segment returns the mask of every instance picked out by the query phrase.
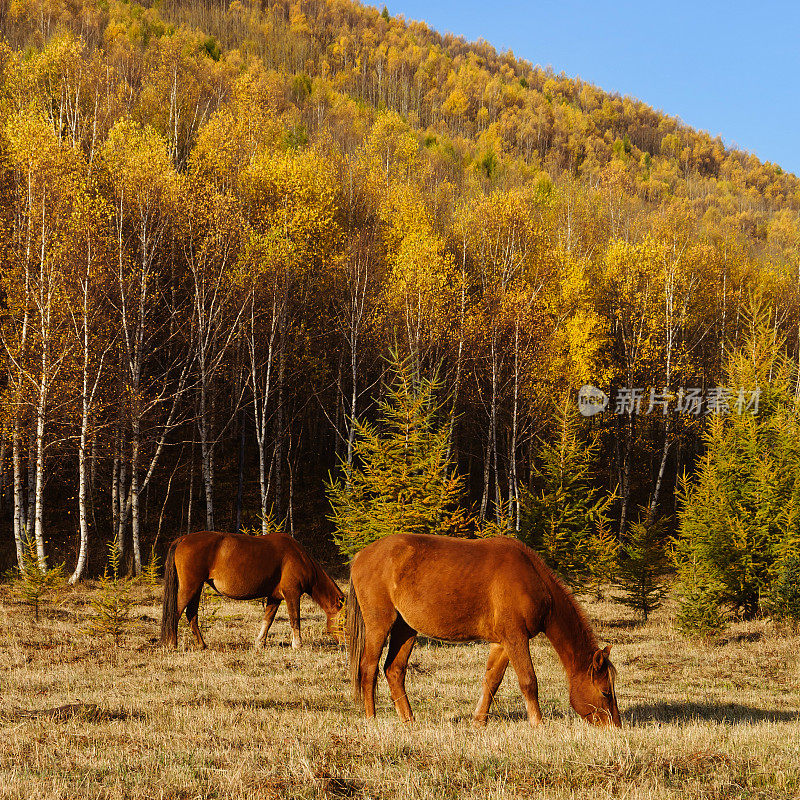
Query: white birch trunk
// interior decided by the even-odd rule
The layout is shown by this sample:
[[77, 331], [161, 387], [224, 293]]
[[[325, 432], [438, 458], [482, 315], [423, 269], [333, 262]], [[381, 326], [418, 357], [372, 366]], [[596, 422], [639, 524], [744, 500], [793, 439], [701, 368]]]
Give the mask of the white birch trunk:
[[120, 426], [118, 423], [115, 430], [114, 447], [114, 456], [112, 468], [111, 504], [112, 518], [112, 537], [118, 552], [121, 552], [121, 543], [119, 529], [120, 516], [119, 512], [120, 508], [120, 446], [121, 434]]
[[88, 529], [86, 499], [87, 495], [87, 459], [86, 452], [88, 421], [88, 410], [84, 402], [78, 456], [79, 480], [78, 505], [79, 511], [79, 534], [80, 538], [79, 553], [75, 569], [69, 579], [70, 584], [76, 584], [82, 577], [88, 554]]
[[36, 542], [37, 558], [39, 567], [42, 572], [46, 571], [47, 565], [44, 544], [43, 515], [44, 463], [44, 437], [47, 391], [46, 371], [47, 367], [47, 345], [43, 346], [42, 373], [36, 415], [36, 446], [35, 487], [34, 532]]
[[248, 348], [250, 359], [250, 372], [254, 401], [255, 424], [259, 461], [259, 476], [262, 528], [262, 533], [266, 534], [267, 530], [269, 481], [267, 473], [266, 456], [267, 406], [271, 388], [272, 369], [277, 322], [277, 302], [273, 301], [272, 313], [266, 363], [264, 370], [263, 378], [259, 379], [259, 373], [256, 343], [256, 329], [253, 305], [255, 299], [251, 297], [251, 315], [248, 340]]
[[14, 510], [13, 525], [18, 567], [22, 569], [24, 565], [23, 555], [27, 547], [27, 522], [25, 516], [22, 477], [20, 446], [20, 426], [18, 412], [15, 419], [12, 443], [13, 489], [13, 506]]
[[142, 568], [140, 542], [140, 492], [139, 479], [140, 457], [140, 423], [137, 415], [132, 424], [130, 493], [131, 503], [131, 542], [134, 571], [134, 575], [139, 576]]
[[509, 514], [513, 523], [515, 531], [520, 532], [520, 509], [517, 467], [518, 404], [519, 396], [519, 317], [516, 318], [515, 325], [514, 383], [513, 393], [512, 430], [510, 446], [509, 495]]
[[210, 440], [210, 424], [207, 405], [207, 374], [205, 368], [204, 359], [201, 355], [200, 404], [199, 426], [201, 443], [201, 460], [205, 494], [206, 512], [206, 530], [215, 530], [214, 520], [212, 444]]

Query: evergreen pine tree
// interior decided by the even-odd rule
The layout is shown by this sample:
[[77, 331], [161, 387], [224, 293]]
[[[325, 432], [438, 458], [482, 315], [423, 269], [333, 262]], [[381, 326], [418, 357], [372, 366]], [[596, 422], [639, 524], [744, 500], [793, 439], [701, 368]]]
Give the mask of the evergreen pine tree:
[[690, 566], [685, 564], [678, 587], [679, 607], [677, 626], [686, 634], [692, 636], [707, 637], [716, 633], [725, 627], [725, 615], [720, 602], [724, 587], [720, 582], [711, 577], [694, 562]]
[[[748, 409], [710, 418], [704, 436], [705, 450], [693, 481], [683, 480], [679, 489], [679, 534], [675, 553], [685, 620], [691, 619], [688, 609], [693, 597], [707, 604], [714, 597], [720, 608], [728, 608], [748, 619], [766, 610], [780, 617], [782, 599], [791, 604], [786, 588], [791, 578], [793, 558], [800, 544], [800, 438], [790, 365], [781, 353], [782, 347], [771, 328], [757, 312], [744, 347], [730, 356], [727, 369], [729, 386], [735, 398], [739, 388], [760, 389], [758, 415]], [[700, 592], [693, 588], [692, 577], [697, 571], [714, 591]], [[692, 628], [688, 621], [682, 627]]]
[[795, 628], [800, 626], [800, 548], [789, 555], [779, 565], [767, 604], [768, 609], [775, 619], [790, 623]]
[[441, 407], [434, 398], [439, 387], [435, 379], [417, 378], [409, 362], [393, 354], [390, 368], [392, 377], [384, 400], [378, 406], [378, 424], [353, 420], [356, 430], [352, 462], [341, 461], [341, 478], [330, 480], [326, 486], [332, 509], [331, 520], [335, 526], [333, 538], [343, 554], [351, 558], [366, 545], [386, 535], [397, 532], [463, 535], [467, 529], [466, 514], [459, 505], [463, 491], [462, 479], [456, 474], [448, 458], [449, 423], [440, 419]]
[[33, 608], [35, 620], [39, 622], [39, 612], [44, 598], [63, 587], [65, 583], [64, 565], [60, 564], [51, 568], [42, 568], [37, 554], [36, 543], [33, 538], [28, 538], [24, 543], [22, 554], [22, 568], [14, 571], [14, 575], [12, 579], [12, 587], [23, 603]]
[[[780, 482], [788, 483], [791, 488], [787, 491], [788, 497], [779, 510], [776, 521], [777, 534], [773, 549], [774, 560], [770, 567], [770, 582], [764, 598], [765, 610], [777, 619], [791, 624], [796, 627], [800, 625], [800, 474], [796, 471], [783, 475]], [[797, 470], [800, 466], [800, 456], [796, 459], [785, 459], [788, 470]]]
[[637, 611], [645, 622], [652, 611], [659, 607], [666, 591], [665, 578], [671, 569], [665, 543], [664, 520], [653, 521], [648, 510], [643, 509], [639, 520], [630, 524], [620, 551], [617, 582], [623, 593], [617, 599], [622, 603]]
[[596, 591], [602, 581], [609, 577], [616, 551], [614, 536], [609, 534], [607, 510], [614, 497], [598, 491], [592, 486], [593, 463], [598, 447], [596, 441], [585, 442], [580, 438], [577, 411], [567, 398], [563, 406], [558, 407], [556, 416], [558, 435], [553, 445], [543, 441], [538, 451], [536, 461], [541, 465], [534, 472], [535, 490], [522, 490], [522, 521], [520, 538], [535, 550], [550, 567], [576, 588], [582, 588], [588, 584]]
[[96, 635], [109, 637], [117, 648], [121, 642], [127, 628], [133, 603], [132, 590], [138, 578], [120, 576], [121, 558], [120, 551], [113, 539], [108, 545], [108, 558], [97, 594], [91, 600], [92, 616], [88, 625], [89, 632]]
[[776, 619], [789, 623], [795, 627], [800, 626], [800, 527], [797, 523], [798, 519], [798, 506], [800, 502], [800, 481], [795, 480], [795, 489], [790, 500], [782, 510], [778, 520], [778, 525], [781, 532], [775, 547], [775, 560], [772, 566], [770, 586], [765, 599], [765, 609]]
[[595, 528], [589, 540], [589, 559], [588, 571], [589, 575], [586, 587], [598, 600], [602, 598], [603, 586], [614, 582], [617, 578], [618, 559], [620, 548], [619, 542], [616, 536], [605, 519], [598, 519]]
[[152, 545], [149, 558], [143, 570], [142, 576], [144, 581], [151, 586], [156, 586], [162, 581], [160, 576], [161, 566], [160, 559], [154, 545]]
[[501, 500], [493, 515], [485, 518], [482, 522], [476, 519], [474, 533], [477, 538], [491, 538], [497, 536], [506, 536], [511, 535], [513, 522], [510, 511], [510, 504], [506, 501]]

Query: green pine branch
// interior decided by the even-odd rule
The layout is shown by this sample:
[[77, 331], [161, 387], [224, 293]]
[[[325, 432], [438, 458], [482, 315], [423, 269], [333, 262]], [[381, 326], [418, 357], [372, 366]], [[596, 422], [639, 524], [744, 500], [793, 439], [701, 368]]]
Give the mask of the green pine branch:
[[464, 490], [463, 479], [457, 475], [448, 459], [449, 422], [436, 396], [441, 387], [436, 378], [417, 377], [410, 361], [392, 352], [390, 366], [391, 377], [383, 400], [378, 404], [378, 422], [354, 420], [355, 434], [352, 462], [340, 462], [340, 477], [330, 479], [326, 487], [331, 506], [330, 518], [334, 525], [334, 540], [343, 554], [351, 558], [368, 544], [388, 534], [398, 532], [462, 535], [468, 528], [467, 515], [461, 506]]
[[65, 574], [64, 565], [60, 564], [51, 568], [43, 568], [39, 560], [35, 539], [29, 538], [26, 533], [22, 554], [22, 567], [15, 570], [12, 580], [12, 588], [23, 604], [30, 606], [33, 610], [35, 621], [39, 621], [40, 609], [45, 599], [52, 596], [65, 587]]

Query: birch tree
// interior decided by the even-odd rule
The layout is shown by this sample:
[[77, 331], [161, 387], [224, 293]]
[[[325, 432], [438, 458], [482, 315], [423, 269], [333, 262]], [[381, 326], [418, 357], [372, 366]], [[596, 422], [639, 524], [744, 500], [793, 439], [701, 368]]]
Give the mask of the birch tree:
[[452, 254], [435, 228], [431, 214], [415, 189], [409, 185], [395, 184], [382, 205], [386, 228], [387, 273], [380, 313], [384, 318], [384, 327], [390, 335], [403, 342], [411, 358], [415, 373], [420, 376], [423, 362], [439, 363], [441, 355], [440, 348], [447, 340], [446, 332], [459, 298], [459, 279]]
[[[352, 460], [359, 389], [359, 371], [363, 333], [373, 306], [367, 302], [374, 291], [376, 282], [374, 233], [369, 229], [360, 234], [354, 234], [350, 241], [338, 275], [337, 295], [334, 301], [334, 317], [348, 351], [350, 392], [344, 415], [346, 450], [345, 463], [350, 465]], [[344, 391], [340, 384], [340, 394], [344, 402]]]
[[33, 502], [28, 505], [33, 510], [23, 517], [20, 458], [20, 418], [16, 415], [12, 446], [14, 453], [15, 540], [18, 550], [25, 540], [24, 531], [33, 528], [39, 567], [46, 570], [44, 527], [44, 504], [46, 432], [51, 396], [69, 349], [65, 340], [67, 318], [64, 312], [65, 263], [71, 256], [68, 245], [70, 216], [76, 186], [79, 182], [80, 160], [74, 152], [61, 146], [46, 121], [33, 111], [10, 117], [7, 124], [10, 156], [15, 172], [15, 209], [20, 232], [16, 239], [9, 270], [5, 275], [6, 286], [13, 287], [3, 332], [5, 350], [12, 364], [17, 403], [21, 402], [26, 385], [30, 393], [32, 438], [28, 454]]
[[[242, 223], [234, 200], [193, 182], [182, 203], [180, 239], [189, 273], [192, 304], [194, 361], [197, 369], [198, 417], [206, 508], [206, 528], [214, 531], [214, 451], [215, 439], [212, 397], [213, 384], [239, 328], [240, 321], [247, 308], [246, 304], [238, 302], [233, 272], [238, 256]], [[234, 401], [233, 415], [238, 407], [238, 401]]]
[[[110, 177], [116, 254], [116, 301], [121, 333], [121, 361], [124, 372], [123, 386], [128, 396], [130, 448], [130, 484], [126, 508], [131, 507], [131, 546], [134, 574], [141, 574], [140, 497], [163, 447], [164, 437], [174, 423], [174, 402], [162, 428], [155, 454], [142, 483], [142, 427], [148, 410], [160, 404], [168, 390], [162, 383], [148, 398], [147, 367], [158, 348], [160, 331], [164, 321], [158, 314], [164, 310], [164, 262], [156, 257], [164, 246], [179, 181], [164, 141], [153, 129], [123, 119], [113, 127], [103, 148], [103, 158]], [[187, 371], [185, 360], [172, 398], [184, 392]]]
[[[240, 283], [247, 295], [248, 317], [244, 328], [249, 356], [258, 450], [262, 524], [265, 532], [270, 510], [268, 506], [272, 469], [276, 474], [275, 503], [280, 514], [283, 431], [283, 386], [287, 341], [287, 312], [293, 291], [297, 290], [312, 269], [335, 252], [339, 237], [336, 209], [335, 173], [331, 162], [320, 153], [310, 149], [305, 151], [279, 153], [267, 150], [260, 152], [242, 176], [243, 192], [248, 208], [250, 230], [240, 267]], [[276, 392], [274, 449], [270, 460], [267, 456], [266, 448], [270, 418], [269, 402], [272, 392]]]
[[110, 208], [96, 196], [85, 194], [80, 197], [73, 214], [73, 228], [75, 232], [72, 242], [77, 261], [69, 287], [70, 297], [71, 328], [80, 364], [80, 416], [78, 446], [78, 494], [79, 550], [76, 565], [68, 583], [77, 583], [83, 576], [89, 552], [89, 507], [90, 443], [97, 435], [97, 422], [95, 418], [102, 381], [107, 371], [109, 354], [115, 344], [110, 325], [110, 309], [107, 302], [112, 277], [109, 247], [107, 236]]
[[[509, 320], [503, 310], [510, 298], [509, 292], [516, 287], [525, 287], [535, 295], [541, 290], [545, 269], [537, 258], [540, 233], [534, 205], [519, 191], [502, 192], [496, 191], [489, 196], [477, 199], [469, 209], [463, 222], [466, 243], [469, 248], [474, 280], [480, 291], [480, 304], [472, 323], [475, 335], [480, 341], [488, 384], [486, 401], [488, 422], [483, 470], [483, 486], [479, 516], [481, 521], [485, 520], [491, 493], [491, 476], [494, 475], [494, 502], [496, 519], [499, 523], [501, 510], [499, 447], [499, 415], [505, 381], [504, 374], [509, 348], [503, 338], [510, 331], [506, 324]], [[511, 347], [519, 348], [519, 338], [513, 336], [513, 323]], [[518, 368], [514, 373], [518, 378]]]

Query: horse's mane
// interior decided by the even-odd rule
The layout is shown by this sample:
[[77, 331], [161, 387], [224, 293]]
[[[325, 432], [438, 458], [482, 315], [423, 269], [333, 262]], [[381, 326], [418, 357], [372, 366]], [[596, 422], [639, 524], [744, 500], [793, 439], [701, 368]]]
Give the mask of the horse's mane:
[[[550, 591], [553, 601], [559, 600], [571, 612], [562, 620], [568, 624], [573, 623], [574, 632], [583, 640], [588, 652], [593, 654], [600, 647], [593, 628], [583, 608], [579, 605], [572, 592], [560, 577], [532, 550], [520, 542], [533, 566]], [[548, 614], [557, 613], [552, 603]]]
[[569, 607], [573, 610], [581, 631], [585, 638], [588, 645], [590, 645], [592, 652], [599, 648], [599, 644], [593, 628], [583, 608], [579, 605], [572, 592], [566, 585], [563, 580], [545, 565], [543, 564], [555, 586], [559, 589]]
[[315, 580], [329, 589], [335, 590], [340, 595], [344, 596], [338, 585], [324, 568], [320, 562], [308, 553], [306, 552], [305, 554], [309, 560], [315, 573]]

